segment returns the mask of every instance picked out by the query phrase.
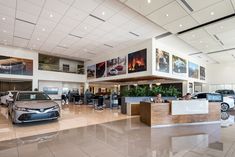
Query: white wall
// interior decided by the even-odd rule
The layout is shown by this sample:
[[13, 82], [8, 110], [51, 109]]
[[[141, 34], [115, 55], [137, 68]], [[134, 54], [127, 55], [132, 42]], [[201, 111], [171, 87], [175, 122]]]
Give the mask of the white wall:
[[[188, 65], [188, 61], [192, 62], [199, 65], [199, 69], [201, 65], [202, 66], [206, 68], [206, 70], [207, 70], [205, 62], [204, 62], [199, 59], [194, 57], [190, 57], [188, 54], [194, 53], [198, 52], [198, 51], [194, 49], [186, 44], [185, 44], [176, 37], [172, 36], [171, 36], [158, 40], [153, 39], [153, 46], [152, 53], [153, 51], [152, 67], [152, 71], [153, 75], [170, 78], [172, 78], [189, 81], [190, 82], [200, 82], [204, 83], [207, 81], [205, 80], [200, 80], [200, 78], [196, 79], [188, 77], [188, 66], [187, 69], [187, 74], [183, 76], [181, 75], [177, 75], [172, 73], [172, 55], [175, 55], [182, 58], [187, 60], [187, 67]], [[170, 60], [169, 73], [167, 73], [156, 71], [156, 50], [157, 48], [165, 51], [169, 53], [170, 54], [169, 58]], [[199, 71], [199, 76], [200, 74], [200, 69]]]
[[[151, 66], [152, 54], [152, 39], [149, 39], [140, 44], [134, 46], [120, 51], [115, 53], [111, 53], [108, 55], [103, 55], [97, 56], [97, 58], [92, 61], [86, 63], [85, 66], [86, 67], [90, 65], [92, 65], [115, 58], [115, 57], [119, 57], [126, 56], [127, 61], [126, 64], [126, 70], [127, 74], [120, 75], [116, 76], [105, 77], [96, 79], [89, 79], [88, 82], [99, 81], [112, 80], [126, 78], [135, 77], [146, 76], [150, 76], [152, 72]], [[139, 72], [128, 74], [128, 54], [139, 50], [145, 49], [146, 47], [147, 49], [147, 71], [141, 72]]]
[[[39, 91], [43, 91], [43, 88], [46, 87], [55, 87], [59, 89], [59, 91], [57, 95], [49, 95], [51, 98], [56, 99], [60, 99], [61, 97], [62, 92], [63, 88], [68, 88], [68, 90], [72, 91], [74, 89], [81, 89], [82, 84], [78, 83], [74, 83], [70, 82], [71, 83], [66, 82], [54, 81], [39, 81]], [[81, 92], [80, 90], [79, 92]]]
[[229, 63], [225, 64], [211, 64], [207, 66], [208, 70], [207, 69], [208, 83], [208, 90], [212, 92], [219, 89], [231, 89], [235, 90], [235, 63]]
[[35, 51], [27, 50], [27, 49], [12, 47], [0, 45], [0, 55], [16, 57], [22, 58], [29, 59], [33, 60], [33, 76], [18, 75], [0, 74], [0, 79], [17, 79], [28, 80], [32, 80], [32, 89], [40, 87], [38, 85], [39, 80], [56, 81], [66, 82], [70, 82], [85, 83], [86, 81], [86, 75], [83, 75], [68, 73], [57, 72], [47, 71], [38, 70], [38, 53]]

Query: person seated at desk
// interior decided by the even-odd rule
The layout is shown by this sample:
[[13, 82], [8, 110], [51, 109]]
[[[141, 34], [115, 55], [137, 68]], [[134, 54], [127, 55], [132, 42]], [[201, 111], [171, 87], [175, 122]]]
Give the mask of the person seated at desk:
[[155, 100], [153, 101], [156, 103], [163, 103], [164, 101], [162, 98], [162, 96], [159, 92], [156, 96]]
[[191, 100], [192, 98], [192, 97], [191, 93], [187, 93], [183, 98], [183, 100]]

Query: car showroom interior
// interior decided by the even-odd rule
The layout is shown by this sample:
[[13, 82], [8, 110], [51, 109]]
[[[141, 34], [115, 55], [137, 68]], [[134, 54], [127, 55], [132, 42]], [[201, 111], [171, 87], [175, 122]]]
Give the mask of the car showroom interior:
[[0, 157], [129, 157], [235, 157], [235, 28], [235, 0], [0, 0]]

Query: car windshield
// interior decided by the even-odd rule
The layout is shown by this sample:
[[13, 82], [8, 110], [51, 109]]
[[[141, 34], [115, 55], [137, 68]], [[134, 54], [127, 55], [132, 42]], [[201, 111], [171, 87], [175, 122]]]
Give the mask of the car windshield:
[[217, 90], [216, 93], [225, 94], [234, 94], [234, 91], [232, 90]]
[[17, 99], [17, 101], [27, 101], [42, 100], [50, 100], [50, 98], [47, 94], [43, 93], [19, 93]]

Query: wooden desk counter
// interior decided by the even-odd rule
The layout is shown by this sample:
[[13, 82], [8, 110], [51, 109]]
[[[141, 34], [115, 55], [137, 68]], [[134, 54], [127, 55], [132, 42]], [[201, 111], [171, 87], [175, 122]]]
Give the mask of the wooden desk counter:
[[207, 122], [220, 121], [220, 113], [221, 107], [220, 103], [209, 103], [208, 106], [208, 114], [197, 114], [177, 115], [172, 115], [171, 112], [171, 103], [157, 103], [145, 102], [141, 102], [140, 105], [140, 121], [150, 126], [151, 126], [172, 125], [190, 123]]

